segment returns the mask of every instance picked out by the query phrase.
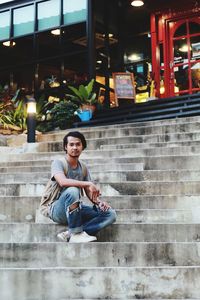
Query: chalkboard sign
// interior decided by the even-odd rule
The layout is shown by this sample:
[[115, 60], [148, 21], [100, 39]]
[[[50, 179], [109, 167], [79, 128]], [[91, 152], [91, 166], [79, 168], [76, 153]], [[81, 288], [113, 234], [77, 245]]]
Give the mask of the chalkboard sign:
[[135, 91], [134, 82], [134, 78], [132, 73], [113, 73], [113, 78], [115, 94], [116, 103], [118, 106], [118, 99], [135, 99]]

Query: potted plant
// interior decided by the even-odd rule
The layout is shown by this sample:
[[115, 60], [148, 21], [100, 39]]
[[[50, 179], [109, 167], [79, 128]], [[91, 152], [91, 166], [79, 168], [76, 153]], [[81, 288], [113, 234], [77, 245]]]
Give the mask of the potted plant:
[[68, 86], [68, 87], [73, 93], [73, 95], [69, 94], [65, 95], [68, 97], [75, 103], [79, 106], [79, 110], [81, 111], [88, 110], [94, 111], [98, 102], [97, 96], [95, 92], [93, 91], [94, 83], [94, 79], [91, 79], [89, 83], [86, 85], [81, 84], [78, 88], [72, 86]]

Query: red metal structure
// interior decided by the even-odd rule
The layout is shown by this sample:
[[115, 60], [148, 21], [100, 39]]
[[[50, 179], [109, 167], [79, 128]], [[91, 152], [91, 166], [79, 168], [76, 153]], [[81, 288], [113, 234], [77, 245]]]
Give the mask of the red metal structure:
[[152, 73], [155, 83], [156, 95], [160, 98], [165, 97], [169, 97], [177, 95], [192, 94], [200, 91], [200, 9], [198, 6], [188, 9], [183, 9], [183, 3], [181, 3], [179, 8], [163, 9], [156, 12], [151, 15], [151, 27], [152, 49]]

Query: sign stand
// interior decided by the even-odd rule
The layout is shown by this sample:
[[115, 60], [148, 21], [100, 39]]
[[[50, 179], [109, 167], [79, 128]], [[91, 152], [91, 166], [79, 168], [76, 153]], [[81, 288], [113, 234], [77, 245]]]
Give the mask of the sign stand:
[[131, 99], [135, 100], [135, 90], [134, 81], [134, 77], [132, 73], [128, 73], [122, 72], [120, 73], [113, 73], [113, 79], [115, 94], [115, 101], [117, 106], [119, 106], [118, 99]]

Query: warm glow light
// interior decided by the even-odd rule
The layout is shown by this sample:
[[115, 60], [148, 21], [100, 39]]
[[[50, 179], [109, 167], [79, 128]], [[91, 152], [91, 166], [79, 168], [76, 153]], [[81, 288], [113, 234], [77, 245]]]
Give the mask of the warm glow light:
[[32, 114], [36, 113], [36, 102], [34, 101], [28, 100], [27, 105], [27, 112], [28, 114]]
[[137, 61], [141, 59], [142, 58], [138, 55], [136, 54], [132, 54], [128, 56], [128, 60], [133, 61]]
[[144, 2], [141, 0], [133, 0], [131, 4], [131, 5], [135, 7], [139, 7], [144, 5]]
[[165, 92], [165, 88], [166, 87], [162, 86], [160, 88], [160, 93], [162, 96]]
[[161, 80], [160, 85], [160, 93], [162, 96], [165, 92], [165, 89], [164, 82], [165, 81]]
[[7, 41], [3, 42], [3, 45], [7, 47], [11, 47], [16, 45], [17, 44], [13, 41]]
[[[181, 46], [179, 49], [180, 52], [188, 52], [188, 45], [184, 44], [186, 45]], [[191, 51], [191, 46], [190, 49]]]
[[[109, 38], [112, 38], [113, 36], [112, 32], [111, 34], [110, 32], [108, 35]], [[105, 37], [105, 34], [103, 34], [103, 37]]]
[[56, 35], [60, 35], [61, 32], [60, 29], [54, 29], [56, 30], [52, 30], [51, 33], [51, 34]]

